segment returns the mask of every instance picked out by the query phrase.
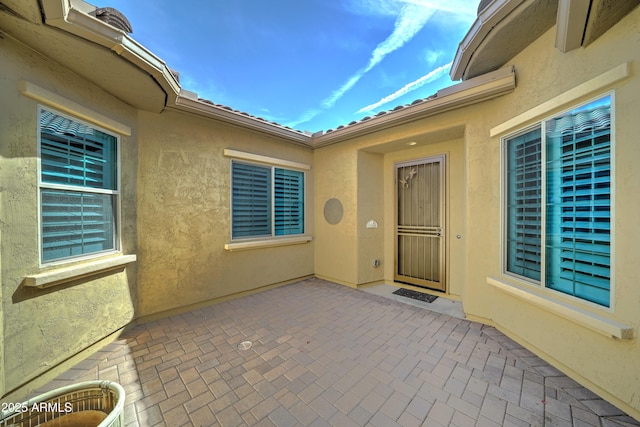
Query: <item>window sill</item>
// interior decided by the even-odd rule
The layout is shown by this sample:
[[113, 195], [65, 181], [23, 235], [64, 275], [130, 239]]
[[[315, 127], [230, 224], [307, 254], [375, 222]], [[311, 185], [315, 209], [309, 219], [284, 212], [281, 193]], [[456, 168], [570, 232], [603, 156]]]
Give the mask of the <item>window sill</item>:
[[23, 283], [26, 286], [44, 288], [65, 283], [74, 280], [121, 268], [128, 264], [136, 261], [136, 255], [121, 255], [114, 257], [106, 258], [94, 261], [84, 262], [68, 267], [58, 268], [36, 274], [25, 276]]
[[586, 311], [555, 301], [553, 301], [507, 283], [495, 277], [487, 277], [487, 283], [493, 286], [502, 292], [520, 299], [559, 316], [606, 336], [622, 339], [632, 339], [634, 335], [633, 328], [616, 322]]
[[227, 243], [224, 247], [226, 251], [235, 251], [255, 249], [274, 247], [308, 243], [312, 240], [311, 236], [302, 235], [302, 236], [279, 238], [271, 238], [259, 240], [239, 241]]

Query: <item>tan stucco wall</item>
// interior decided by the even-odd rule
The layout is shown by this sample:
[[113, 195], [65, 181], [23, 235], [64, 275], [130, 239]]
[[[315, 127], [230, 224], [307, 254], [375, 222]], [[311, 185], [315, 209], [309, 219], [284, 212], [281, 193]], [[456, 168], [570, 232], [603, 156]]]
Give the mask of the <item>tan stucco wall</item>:
[[[135, 129], [136, 112], [90, 83], [63, 69], [41, 56], [6, 37], [0, 39], [0, 202], [1, 327], [0, 344], [3, 354], [0, 358], [0, 396], [22, 385], [87, 347], [126, 325], [133, 319], [135, 306], [135, 264], [108, 274], [90, 277], [45, 289], [38, 289], [24, 286], [24, 276], [57, 269], [39, 267], [38, 240], [37, 177], [37, 120], [38, 102], [20, 93], [18, 82], [22, 79], [48, 91]], [[132, 137], [121, 137], [122, 176], [121, 217], [123, 235], [122, 246], [124, 253], [135, 254], [135, 214], [136, 148]]]
[[[358, 283], [357, 244], [357, 227], [358, 219], [357, 215], [358, 191], [357, 187], [358, 153], [349, 144], [329, 146], [314, 152], [315, 182], [315, 206], [314, 215], [316, 219], [315, 238], [315, 275], [355, 287]], [[343, 215], [341, 220], [335, 224], [328, 223], [324, 216], [325, 205], [329, 199], [337, 199], [342, 203]]]
[[[513, 93], [499, 98], [317, 149], [315, 154], [317, 174], [316, 192], [317, 206], [316, 274], [354, 287], [380, 279], [379, 271], [369, 270], [372, 257], [379, 257], [381, 232], [367, 234], [366, 221], [376, 218], [382, 229], [382, 281], [393, 283], [394, 259], [395, 163], [444, 154], [447, 160], [447, 263], [448, 291], [452, 297], [460, 297], [469, 318], [493, 324], [576, 379], [636, 417], [640, 417], [640, 395], [636, 392], [640, 378], [640, 349], [637, 338], [640, 321], [640, 289], [637, 285], [636, 260], [640, 229], [634, 225], [640, 205], [640, 174], [634, 164], [640, 156], [640, 147], [635, 140], [640, 132], [640, 123], [635, 116], [640, 109], [640, 80], [635, 75], [640, 55], [640, 39], [630, 37], [640, 25], [640, 8], [636, 10], [589, 47], [564, 54], [554, 48], [555, 28], [549, 31], [513, 60], [518, 75], [518, 86]], [[505, 132], [513, 132], [611, 90], [615, 100], [615, 219], [613, 255], [612, 309], [603, 309], [536, 286], [513, 282], [501, 272], [502, 247], [500, 138], [504, 133], [491, 136], [491, 130], [515, 118], [521, 121]], [[323, 219], [323, 205], [330, 198], [341, 199], [345, 213], [342, 222], [332, 226]], [[502, 291], [487, 282], [489, 276], [510, 285], [517, 285], [544, 303], [536, 304]], [[634, 329], [634, 339], [617, 339], [602, 333], [603, 326], [612, 322]], [[631, 64], [629, 77], [607, 84], [602, 76], [627, 61]], [[531, 110], [550, 100], [553, 108], [531, 115]], [[595, 320], [596, 328], [575, 320], [579, 314]], [[383, 176], [382, 209], [380, 213], [380, 176]], [[406, 143], [413, 140], [419, 143], [413, 148], [407, 147]], [[558, 306], [565, 316], [557, 315]]]
[[[554, 28], [513, 59], [518, 75], [518, 88], [510, 95], [313, 150], [239, 127], [170, 110], [157, 114], [136, 112], [93, 85], [7, 38], [0, 39], [0, 271], [2, 281], [0, 313], [0, 397], [139, 317], [159, 315], [314, 274], [352, 287], [394, 280], [395, 163], [438, 155], [446, 155], [446, 257], [447, 294], [461, 299], [468, 316], [494, 325], [638, 418], [640, 414], [640, 363], [640, 348], [637, 337], [640, 326], [640, 289], [635, 268], [640, 228], [634, 225], [640, 205], [640, 174], [635, 164], [640, 155], [640, 145], [635, 141], [640, 132], [640, 81], [638, 77], [640, 10], [636, 10], [588, 47], [563, 54], [554, 48]], [[613, 254], [614, 272], [612, 309], [603, 309], [531, 286], [520, 286], [528, 293], [588, 315], [620, 323], [635, 329], [634, 339], [614, 339], [487, 284], [487, 276], [510, 282], [501, 272], [501, 176], [500, 135], [491, 136], [490, 130], [627, 62], [631, 62], [631, 77], [566, 100], [506, 131], [514, 131], [611, 89], [615, 91], [615, 221]], [[123, 253], [138, 255], [138, 262], [120, 271], [42, 290], [24, 287], [23, 276], [41, 271], [38, 262], [36, 130], [37, 102], [18, 93], [18, 81], [22, 79], [131, 127], [134, 135], [121, 137]], [[310, 243], [230, 252], [223, 247], [230, 242], [230, 159], [222, 154], [227, 149], [311, 165], [306, 177], [306, 233], [314, 239]], [[343, 218], [335, 225], [324, 219], [324, 204], [335, 197], [343, 204]], [[366, 228], [368, 220], [376, 220], [378, 228]], [[376, 258], [383, 262], [379, 268], [372, 265]]]
[[[515, 297], [488, 284], [486, 278], [492, 276], [510, 285], [518, 284], [501, 273], [500, 136], [489, 137], [490, 129], [516, 117], [526, 117], [530, 110], [550, 100], [557, 100], [554, 109], [529, 118], [506, 132], [512, 132], [613, 89], [615, 101], [613, 107], [615, 123], [614, 170], [615, 199], [612, 256], [613, 269], [611, 309], [600, 308], [532, 285], [519, 285], [529, 293], [602, 319], [614, 321], [634, 329], [636, 338], [640, 324], [640, 289], [638, 285], [637, 260], [640, 229], [637, 225], [637, 213], [640, 208], [640, 174], [635, 164], [640, 157], [640, 145], [636, 142], [640, 129], [637, 113], [640, 109], [640, 80], [637, 75], [637, 65], [640, 58], [640, 40], [637, 36], [637, 29], [640, 25], [640, 9], [637, 9], [586, 49], [582, 48], [563, 54], [554, 47], [555, 28], [551, 30], [512, 60], [518, 75], [518, 86], [514, 93], [493, 101], [490, 109], [478, 108], [467, 126], [467, 236], [467, 282], [464, 301], [465, 310], [471, 317], [491, 322], [544, 357], [581, 382], [638, 418], [640, 414], [640, 395], [637, 390], [640, 379], [640, 348], [637, 338], [623, 340], [608, 337], [585, 326], [552, 313], [541, 305], [536, 305]], [[565, 100], [566, 94], [588, 81], [595, 82], [608, 71], [630, 60], [632, 64], [630, 77]]]
[[[384, 208], [385, 204], [385, 192], [384, 155], [380, 153], [373, 153], [360, 150], [358, 154], [357, 181], [357, 198], [358, 202], [357, 213], [357, 245], [358, 285], [380, 282], [384, 279], [384, 269], [382, 262], [385, 258], [384, 244], [385, 218]], [[377, 228], [367, 228], [368, 221], [375, 221]], [[375, 259], [381, 262], [377, 268], [374, 264]]]
[[[453, 113], [420, 120], [317, 149], [315, 153], [316, 180], [316, 241], [315, 262], [317, 275], [354, 287], [375, 283], [393, 283], [395, 265], [394, 226], [396, 201], [394, 163], [440, 155], [446, 155], [446, 223], [446, 259], [447, 292], [451, 297], [460, 298], [464, 289], [464, 220], [465, 216], [464, 199], [464, 124], [465, 113]], [[324, 204], [331, 198], [338, 198], [344, 206], [344, 217], [340, 223], [333, 225], [326, 221], [323, 214]], [[374, 219], [378, 224], [378, 228], [366, 228], [367, 223]], [[376, 268], [372, 262], [377, 259], [381, 261], [381, 266]], [[412, 140], [419, 144], [412, 148], [406, 144]]]
[[313, 235], [314, 171], [312, 150], [241, 128], [177, 112], [168, 111], [161, 114], [140, 113], [138, 226], [139, 246], [139, 316], [146, 316], [212, 300], [313, 274], [313, 242], [287, 246], [229, 252], [223, 246], [231, 240], [230, 223], [230, 158], [223, 155], [224, 150], [229, 149], [313, 166], [306, 174], [306, 229], [308, 235]]

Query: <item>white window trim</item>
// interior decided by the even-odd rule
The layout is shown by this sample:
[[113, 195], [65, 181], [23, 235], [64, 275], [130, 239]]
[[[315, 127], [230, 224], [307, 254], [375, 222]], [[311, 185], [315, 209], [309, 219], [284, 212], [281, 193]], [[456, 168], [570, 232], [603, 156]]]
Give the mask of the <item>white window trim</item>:
[[[224, 149], [223, 155], [231, 159], [230, 164], [234, 160], [240, 160], [252, 164], [275, 167], [305, 172], [304, 187], [304, 232], [298, 235], [249, 237], [237, 239], [233, 239], [231, 235], [231, 224], [233, 212], [232, 204], [234, 199], [232, 195], [233, 189], [230, 185], [230, 232], [230, 241], [224, 245], [224, 249], [231, 252], [245, 250], [266, 248], [302, 244], [307, 243], [312, 241], [312, 237], [307, 234], [307, 229], [308, 207], [307, 209], [308, 181], [306, 171], [311, 170], [311, 165], [287, 160], [229, 149]], [[273, 232], [273, 223], [272, 225], [272, 234]]]
[[506, 294], [517, 298], [570, 321], [599, 333], [605, 336], [621, 339], [634, 339], [634, 328], [585, 310], [560, 301], [555, 301], [545, 296], [534, 293], [527, 289], [514, 285], [512, 281], [506, 281], [502, 278], [490, 276], [486, 278], [486, 282], [500, 291]]
[[[500, 254], [500, 274], [499, 278], [487, 277], [487, 282], [505, 291], [504, 285], [513, 287], [511, 294], [522, 297], [522, 292], [530, 293], [531, 298], [520, 298], [533, 302], [542, 307], [552, 305], [573, 308], [578, 319], [583, 318], [580, 313], [583, 308], [611, 314], [615, 313], [615, 231], [611, 229], [610, 277], [609, 306], [607, 307], [549, 288], [544, 284], [546, 251], [544, 243], [541, 249], [541, 280], [538, 281], [506, 271], [506, 252], [507, 222], [505, 208], [507, 197], [507, 163], [506, 144], [507, 140], [540, 126], [544, 135], [544, 122], [554, 117], [607, 96], [611, 98], [611, 159], [611, 220], [611, 224], [615, 226], [615, 204], [616, 192], [615, 183], [616, 169], [615, 154], [616, 146], [615, 123], [615, 92], [610, 90], [583, 101], [563, 104], [564, 109], [552, 114], [547, 113], [542, 116], [535, 116], [535, 122], [501, 137], [500, 142], [500, 163], [501, 167], [500, 176]], [[542, 202], [542, 206], [546, 198], [546, 174], [542, 173]], [[541, 222], [543, 226], [543, 238], [546, 233], [545, 227], [546, 221], [546, 210], [543, 208]], [[543, 146], [541, 163], [546, 164], [546, 150]], [[522, 285], [533, 288], [530, 291], [523, 289]], [[633, 328], [623, 327], [631, 330], [633, 335]], [[563, 308], [562, 313], [568, 312]], [[536, 291], [544, 295], [537, 295]]]
[[[102, 257], [106, 255], [118, 254], [122, 255], [121, 248], [121, 175], [121, 136], [111, 130], [106, 129], [99, 126], [93, 122], [89, 122], [78, 117], [45, 105], [37, 104], [36, 120], [37, 126], [37, 199], [38, 221], [37, 225], [38, 229], [38, 262], [40, 268], [64, 265], [85, 260], [91, 260]], [[92, 189], [92, 192], [103, 194], [108, 194], [116, 196], [115, 211], [115, 226], [114, 249], [87, 254], [50, 261], [43, 261], [42, 237], [42, 211], [41, 188], [57, 189], [79, 191], [87, 191], [82, 187], [43, 183], [42, 179], [40, 113], [44, 109], [78, 122], [84, 123], [100, 131], [116, 137], [116, 148], [117, 158], [116, 162], [117, 174], [117, 190], [110, 190]]]
[[58, 268], [35, 274], [28, 275], [24, 277], [24, 285], [32, 287], [44, 288], [63, 284], [72, 281], [93, 276], [100, 273], [104, 273], [123, 268], [128, 264], [135, 262], [137, 259], [136, 255], [120, 255], [117, 256], [94, 260], [89, 261], [66, 267]]
[[230, 251], [235, 251], [264, 248], [302, 244], [307, 243], [312, 241], [312, 237], [308, 235], [298, 235], [294, 237], [281, 237], [279, 236], [275, 237], [255, 239], [239, 240], [235, 240], [224, 245], [225, 250]]
[[67, 114], [71, 115], [91, 124], [108, 130], [112, 133], [119, 134], [125, 136], [131, 136], [132, 131], [130, 127], [103, 115], [55, 93], [51, 92], [28, 81], [19, 80], [19, 89], [22, 94], [43, 104]]
[[567, 108], [573, 104], [577, 104], [586, 97], [591, 97], [600, 92], [605, 93], [606, 88], [630, 76], [631, 76], [631, 64], [626, 62], [592, 79], [564, 92], [560, 95], [553, 98], [523, 113], [518, 115], [507, 121], [490, 129], [490, 136], [495, 137], [507, 133], [511, 133], [534, 122], [539, 122], [542, 117], [549, 116], [549, 113], [560, 109]]
[[244, 160], [250, 162], [275, 166], [285, 168], [306, 171], [311, 170], [311, 166], [307, 164], [291, 161], [260, 155], [229, 149], [224, 149], [224, 156], [234, 159]]
[[[42, 243], [41, 234], [40, 196], [39, 185], [41, 180], [40, 147], [40, 133], [37, 131], [37, 174], [38, 185], [37, 198], [38, 220], [37, 226], [38, 248], [38, 269], [52, 267], [43, 271], [25, 276], [23, 280], [24, 285], [42, 288], [59, 285], [83, 278], [87, 278], [102, 273], [108, 273], [125, 267], [131, 263], [136, 262], [137, 258], [135, 254], [124, 255], [119, 251], [106, 252], [42, 264], [41, 247]], [[39, 116], [41, 108], [53, 109], [71, 116], [75, 120], [79, 119], [97, 128], [118, 136], [118, 191], [121, 191], [121, 159], [120, 150], [121, 136], [131, 136], [132, 132], [130, 127], [94, 111], [62, 96], [47, 90], [27, 81], [20, 80], [18, 84], [20, 92], [25, 96], [37, 101], [36, 112], [37, 128], [39, 124]], [[117, 209], [117, 247], [121, 249], [121, 211], [119, 197]]]

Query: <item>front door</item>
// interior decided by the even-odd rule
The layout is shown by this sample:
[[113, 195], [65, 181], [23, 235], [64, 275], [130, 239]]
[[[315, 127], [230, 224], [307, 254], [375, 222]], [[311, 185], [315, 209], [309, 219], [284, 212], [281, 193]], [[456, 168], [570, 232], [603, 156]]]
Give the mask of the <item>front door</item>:
[[396, 238], [396, 264], [395, 281], [402, 282], [445, 292], [444, 257], [444, 200], [445, 195], [444, 186], [444, 155], [420, 160], [396, 164], [397, 217]]

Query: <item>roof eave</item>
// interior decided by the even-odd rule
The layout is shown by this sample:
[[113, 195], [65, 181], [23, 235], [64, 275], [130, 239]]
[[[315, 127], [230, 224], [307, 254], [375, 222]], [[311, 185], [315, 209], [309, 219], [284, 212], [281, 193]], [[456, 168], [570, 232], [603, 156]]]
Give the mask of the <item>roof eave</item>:
[[167, 100], [178, 95], [180, 91], [180, 84], [167, 66], [165, 62], [137, 42], [126, 33], [94, 17], [89, 14], [91, 5], [81, 0], [50, 0], [42, 2], [46, 24], [62, 30], [109, 49], [113, 51], [153, 77], [167, 94]]
[[480, 102], [492, 99], [512, 92], [516, 86], [515, 67], [506, 67], [446, 88], [439, 91], [435, 97], [418, 104], [409, 106], [366, 121], [357, 123], [335, 131], [318, 136], [314, 136], [313, 141], [314, 148], [322, 147], [354, 138], [391, 127], [409, 123], [416, 120], [461, 108]]
[[477, 49], [485, 38], [496, 25], [504, 19], [525, 0], [494, 0], [485, 7], [478, 15], [468, 32], [460, 43], [455, 55], [450, 72], [451, 79], [455, 81], [464, 79], [468, 65]]

